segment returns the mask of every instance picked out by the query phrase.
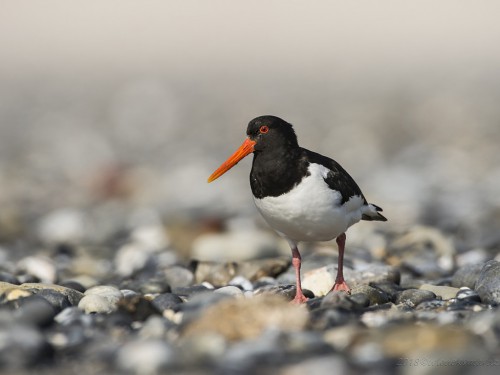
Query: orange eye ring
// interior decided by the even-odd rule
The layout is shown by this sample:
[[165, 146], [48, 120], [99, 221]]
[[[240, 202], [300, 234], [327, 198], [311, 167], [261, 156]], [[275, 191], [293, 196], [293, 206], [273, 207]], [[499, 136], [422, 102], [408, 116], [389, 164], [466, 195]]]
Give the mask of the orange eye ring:
[[269, 127], [265, 125], [261, 126], [259, 130], [260, 132], [260, 133], [264, 134], [268, 133], [269, 129]]

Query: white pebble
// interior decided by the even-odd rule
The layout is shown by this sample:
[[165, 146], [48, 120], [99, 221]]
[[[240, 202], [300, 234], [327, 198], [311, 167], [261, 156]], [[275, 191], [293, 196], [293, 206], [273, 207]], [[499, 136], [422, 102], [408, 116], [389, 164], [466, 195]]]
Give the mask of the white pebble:
[[88, 314], [91, 313], [110, 313], [116, 310], [116, 304], [111, 302], [106, 298], [102, 296], [98, 295], [87, 295], [82, 298], [78, 304], [78, 308], [84, 311]]
[[118, 366], [124, 371], [143, 375], [156, 374], [166, 367], [171, 361], [173, 357], [173, 351], [164, 341], [152, 339], [153, 340], [140, 340], [125, 344], [119, 352], [117, 358]]
[[214, 291], [214, 293], [223, 294], [232, 296], [241, 297], [243, 296], [243, 294], [242, 290], [235, 286], [224, 286]]

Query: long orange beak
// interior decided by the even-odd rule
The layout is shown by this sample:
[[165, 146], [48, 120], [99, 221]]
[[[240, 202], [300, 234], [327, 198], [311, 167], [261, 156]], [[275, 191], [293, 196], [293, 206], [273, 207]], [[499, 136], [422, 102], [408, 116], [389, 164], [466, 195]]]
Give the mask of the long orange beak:
[[215, 171], [213, 173], [208, 179], [208, 183], [213, 181], [222, 175], [238, 163], [242, 159], [246, 156], [254, 151], [254, 146], [256, 142], [251, 140], [248, 137], [243, 143], [236, 151], [233, 155], [232, 155]]

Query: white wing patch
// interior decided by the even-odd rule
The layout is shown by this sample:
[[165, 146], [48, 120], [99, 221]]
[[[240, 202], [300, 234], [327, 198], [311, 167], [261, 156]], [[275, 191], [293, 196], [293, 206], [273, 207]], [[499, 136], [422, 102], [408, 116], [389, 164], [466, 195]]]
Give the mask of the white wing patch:
[[277, 197], [267, 197], [260, 199], [254, 199], [258, 209], [270, 226], [282, 235], [296, 241], [324, 241], [331, 240], [347, 230], [350, 226], [361, 220], [362, 215], [366, 206], [361, 196], [353, 196], [345, 204], [341, 204], [342, 197], [340, 192], [331, 189], [325, 181], [330, 170], [319, 164], [311, 163], [308, 170], [310, 174], [289, 192]]

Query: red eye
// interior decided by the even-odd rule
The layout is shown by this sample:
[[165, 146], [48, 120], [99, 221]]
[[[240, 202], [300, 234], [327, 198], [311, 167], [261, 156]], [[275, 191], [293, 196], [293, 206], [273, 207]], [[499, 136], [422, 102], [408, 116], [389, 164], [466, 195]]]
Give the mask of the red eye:
[[269, 129], [269, 127], [264, 125], [265, 126], [261, 126], [259, 130], [260, 132], [260, 133], [264, 134], [268, 133]]

